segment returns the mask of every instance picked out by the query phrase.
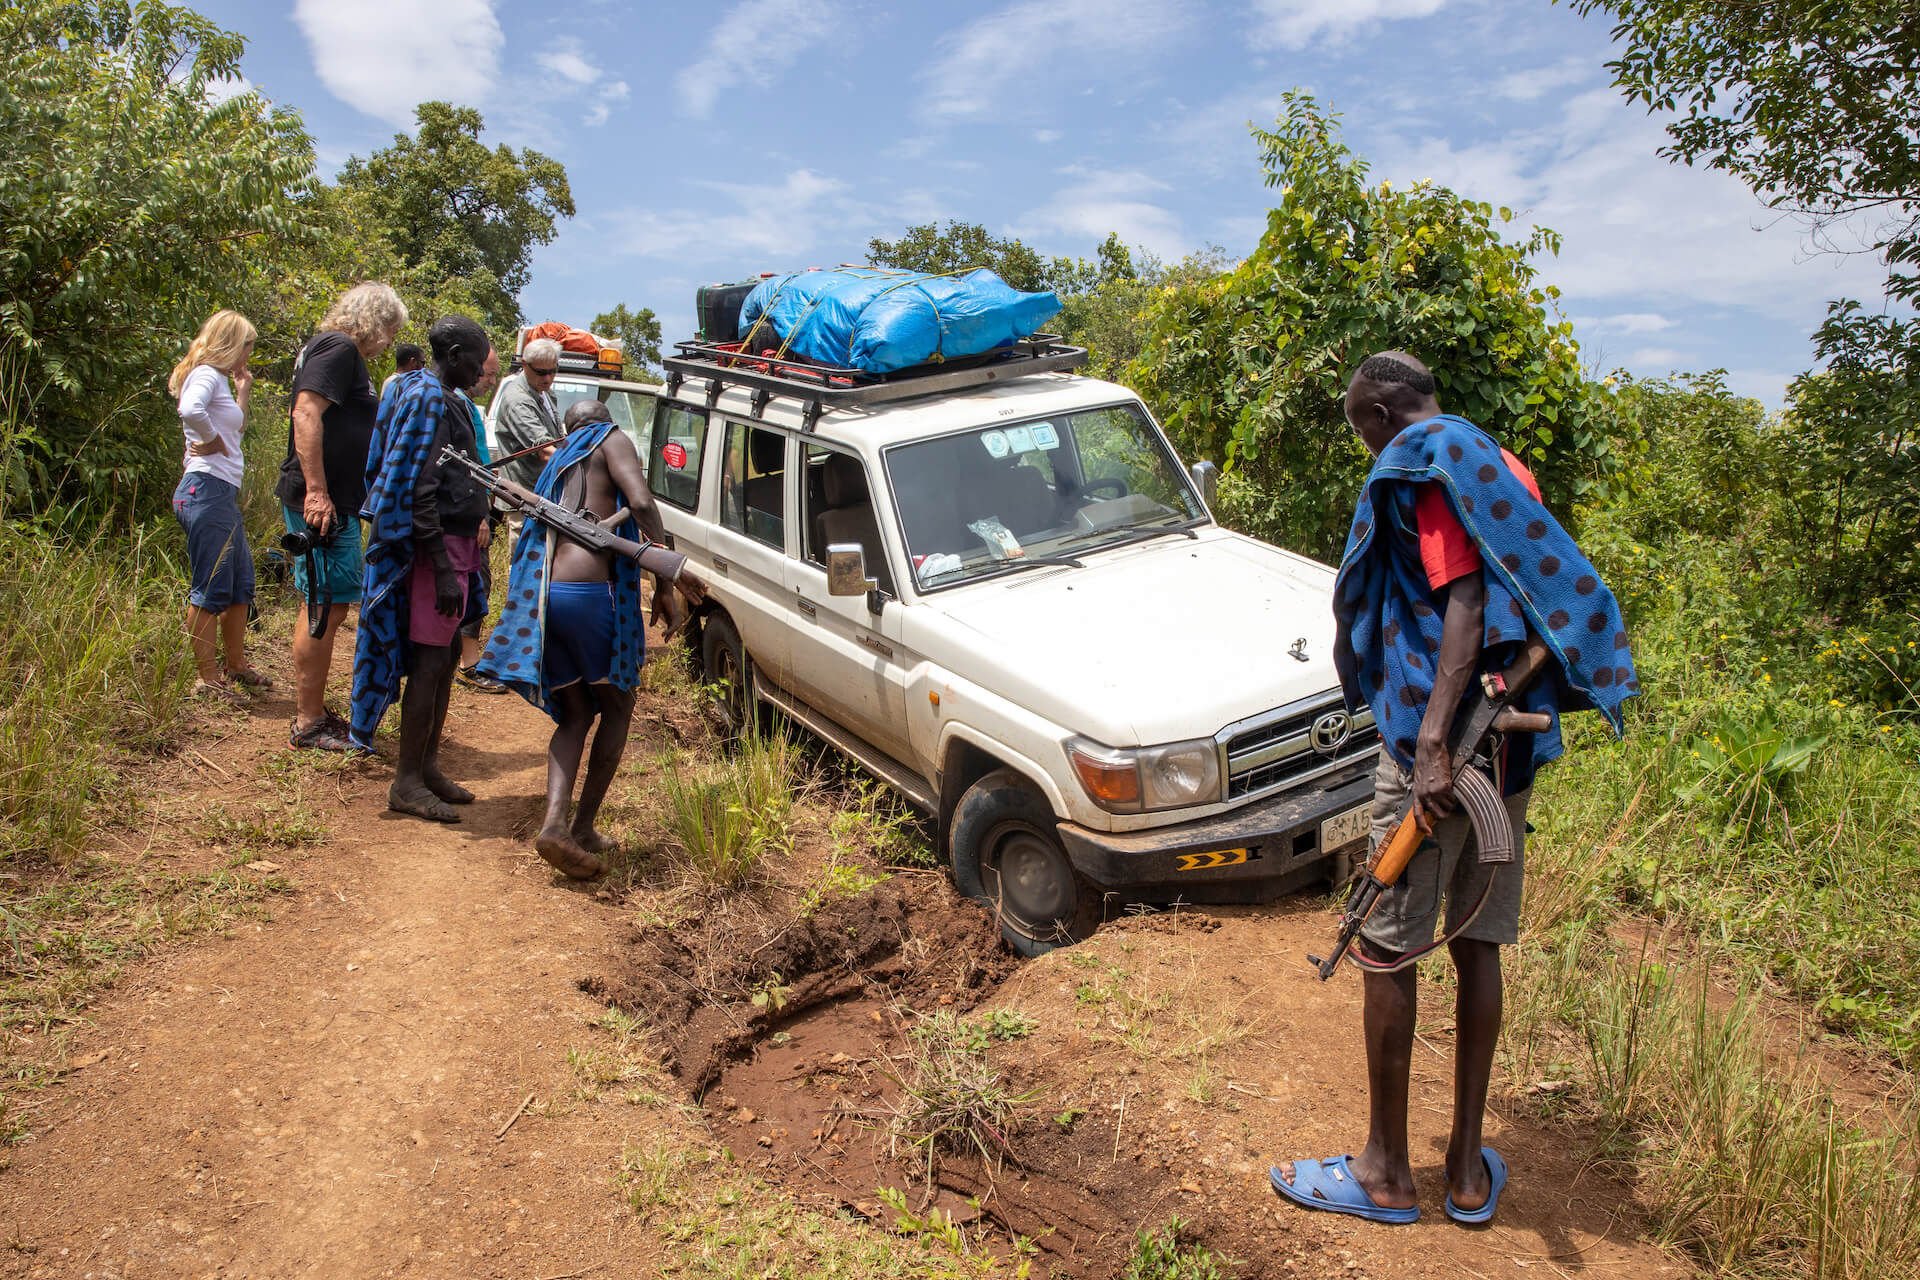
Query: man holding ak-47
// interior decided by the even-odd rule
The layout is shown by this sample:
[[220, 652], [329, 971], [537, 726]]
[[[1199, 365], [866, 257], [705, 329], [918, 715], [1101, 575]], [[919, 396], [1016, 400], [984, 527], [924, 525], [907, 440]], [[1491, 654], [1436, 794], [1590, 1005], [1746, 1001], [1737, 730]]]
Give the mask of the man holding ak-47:
[[[663, 543], [666, 533], [634, 444], [616, 428], [604, 403], [582, 400], [566, 410], [564, 441], [549, 459], [532, 495], [514, 483], [494, 480], [496, 496], [527, 517], [516, 546], [504, 608], [478, 670], [510, 686], [557, 721], [549, 748], [546, 816], [534, 843], [541, 857], [569, 877], [587, 880], [608, 870], [602, 858], [615, 843], [596, 828], [597, 814], [625, 749], [646, 639], [638, 582], [643, 569], [655, 575], [654, 609], [672, 632], [683, 618], [676, 593], [696, 605], [705, 598], [704, 586]], [[599, 722], [578, 803], [569, 817], [573, 789], [589, 731]]]
[[1275, 1191], [1298, 1204], [1389, 1224], [1419, 1219], [1408, 1133], [1409, 1078], [1417, 1010], [1416, 961], [1433, 949], [1444, 897], [1447, 946], [1457, 971], [1454, 1115], [1444, 1166], [1447, 1216], [1465, 1224], [1490, 1221], [1508, 1173], [1503, 1158], [1482, 1142], [1483, 1115], [1502, 1014], [1501, 945], [1517, 942], [1527, 804], [1536, 767], [1562, 754], [1558, 714], [1596, 708], [1621, 732], [1620, 704], [1639, 691], [1616, 601], [1541, 499], [1527, 468], [1477, 427], [1440, 409], [1434, 376], [1413, 356], [1391, 351], [1367, 359], [1351, 379], [1344, 406], [1349, 424], [1376, 459], [1361, 496], [1335, 588], [1336, 661], [1349, 709], [1371, 706], [1383, 744], [1373, 812], [1374, 861], [1358, 883], [1340, 944], [1321, 972], [1330, 974], [1357, 932], [1353, 962], [1362, 969], [1370, 1118], [1367, 1143], [1358, 1155], [1284, 1162], [1269, 1171]]

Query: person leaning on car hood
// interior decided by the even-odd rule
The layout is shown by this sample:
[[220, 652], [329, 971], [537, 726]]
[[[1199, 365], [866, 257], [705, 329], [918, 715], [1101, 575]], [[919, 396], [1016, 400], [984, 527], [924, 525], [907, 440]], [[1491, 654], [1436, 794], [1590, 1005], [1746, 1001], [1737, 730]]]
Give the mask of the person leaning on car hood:
[[557, 403], [552, 391], [561, 351], [558, 343], [550, 339], [539, 339], [527, 344], [521, 354], [522, 366], [520, 373], [505, 380], [497, 391], [498, 406], [495, 412], [495, 430], [502, 458], [542, 445], [548, 446], [500, 466], [501, 475], [533, 490], [547, 461], [562, 438]]

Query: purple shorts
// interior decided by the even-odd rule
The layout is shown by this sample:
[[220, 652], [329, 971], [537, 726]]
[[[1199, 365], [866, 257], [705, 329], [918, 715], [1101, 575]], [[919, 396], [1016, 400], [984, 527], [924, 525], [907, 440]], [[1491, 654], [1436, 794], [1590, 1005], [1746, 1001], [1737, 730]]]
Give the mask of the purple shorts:
[[410, 600], [409, 642], [417, 645], [446, 646], [452, 643], [459, 630], [465, 610], [466, 593], [470, 588], [470, 574], [481, 563], [476, 538], [446, 535], [444, 543], [451, 566], [459, 580], [462, 592], [461, 607], [449, 616], [436, 611], [434, 570], [431, 563], [416, 555], [409, 582]]

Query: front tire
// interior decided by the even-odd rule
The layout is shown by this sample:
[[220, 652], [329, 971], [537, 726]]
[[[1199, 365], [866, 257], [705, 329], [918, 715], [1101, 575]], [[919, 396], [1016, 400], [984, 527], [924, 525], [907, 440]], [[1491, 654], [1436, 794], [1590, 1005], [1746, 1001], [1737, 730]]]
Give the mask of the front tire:
[[1004, 768], [984, 776], [965, 792], [954, 812], [950, 834], [951, 862], [956, 888], [992, 911], [1008, 944], [1024, 956], [1036, 956], [1090, 937], [1101, 921], [1103, 894], [1073, 868], [1057, 835], [1057, 821], [1047, 801], [1017, 772]]
[[701, 675], [709, 691], [707, 714], [724, 738], [732, 739], [744, 732], [751, 695], [747, 682], [747, 670], [743, 646], [735, 627], [725, 615], [716, 612], [705, 619], [701, 632]]

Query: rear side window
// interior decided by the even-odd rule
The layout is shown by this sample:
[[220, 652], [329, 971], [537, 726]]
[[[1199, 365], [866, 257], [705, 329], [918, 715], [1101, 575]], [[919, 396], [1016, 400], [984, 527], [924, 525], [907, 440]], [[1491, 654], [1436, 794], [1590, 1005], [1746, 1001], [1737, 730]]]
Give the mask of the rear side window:
[[616, 425], [632, 439], [641, 455], [647, 456], [655, 403], [652, 396], [615, 389], [604, 392], [604, 400]]
[[786, 438], [782, 433], [729, 421], [721, 488], [721, 524], [774, 548], [785, 549], [784, 476]]
[[707, 419], [706, 411], [670, 401], [660, 403], [648, 455], [648, 484], [655, 497], [690, 511], [696, 508], [698, 501], [702, 445]]

